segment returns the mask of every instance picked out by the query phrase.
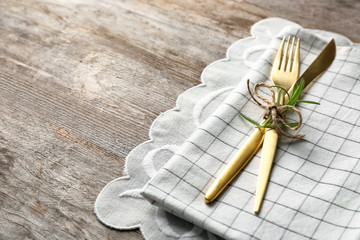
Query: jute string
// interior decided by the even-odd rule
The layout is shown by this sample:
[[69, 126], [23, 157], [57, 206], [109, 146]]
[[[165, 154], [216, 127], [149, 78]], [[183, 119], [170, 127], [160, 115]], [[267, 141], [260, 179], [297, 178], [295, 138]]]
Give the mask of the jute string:
[[[250, 89], [249, 82], [247, 79], [247, 85], [250, 95], [255, 102], [262, 108], [266, 110], [264, 115], [264, 119], [268, 119], [270, 115], [276, 132], [280, 135], [295, 139], [300, 139], [306, 136], [301, 134], [297, 135], [291, 135], [285, 132], [283, 128], [288, 129], [293, 131], [297, 130], [301, 127], [302, 123], [302, 114], [298, 109], [293, 106], [289, 105], [282, 105], [278, 106], [275, 99], [276, 95], [275, 91], [270, 85], [263, 83], [259, 83], [255, 84], [253, 91], [256, 97], [262, 100], [266, 105], [261, 103], [255, 98]], [[292, 110], [297, 113], [299, 118], [299, 122], [297, 126], [293, 127], [289, 126], [286, 122], [286, 118], [285, 114], [282, 114], [282, 111], [287, 109]], [[258, 93], [258, 88], [262, 87], [267, 88], [271, 91], [271, 99], [266, 98], [262, 96]], [[280, 125], [282, 123], [283, 129]]]

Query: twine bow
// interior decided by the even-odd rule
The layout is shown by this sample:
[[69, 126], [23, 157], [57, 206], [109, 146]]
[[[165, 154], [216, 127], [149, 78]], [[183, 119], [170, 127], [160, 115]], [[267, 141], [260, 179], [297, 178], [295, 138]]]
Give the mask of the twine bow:
[[[263, 83], [259, 83], [255, 84], [253, 91], [256, 96], [268, 105], [265, 105], [259, 102], [253, 95], [250, 89], [249, 82], [247, 79], [247, 85], [249, 93], [252, 98], [261, 108], [266, 109], [266, 111], [264, 115], [264, 119], [268, 119], [270, 115], [276, 132], [280, 135], [287, 136], [285, 137], [296, 139], [300, 139], [306, 136], [301, 134], [297, 135], [291, 135], [285, 132], [284, 128], [295, 131], [301, 127], [302, 121], [302, 114], [298, 109], [293, 106], [289, 105], [283, 105], [277, 106], [275, 98], [276, 94], [273, 88], [267, 84]], [[286, 121], [286, 116], [282, 112], [287, 109], [292, 110], [298, 114], [299, 119], [299, 123], [295, 127], [291, 127]], [[271, 94], [271, 98], [270, 100], [262, 96], [258, 92], [258, 88], [263, 87], [270, 89]], [[283, 127], [279, 126], [282, 125]]]

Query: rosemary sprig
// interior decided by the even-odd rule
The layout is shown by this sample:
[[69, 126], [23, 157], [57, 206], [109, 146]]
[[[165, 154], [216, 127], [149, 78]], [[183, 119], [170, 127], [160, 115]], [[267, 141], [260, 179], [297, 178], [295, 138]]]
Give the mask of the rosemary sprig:
[[240, 112], [239, 110], [238, 113], [238, 114], [246, 120], [254, 125], [258, 127], [261, 127], [261, 125], [259, 124], [254, 120], [249, 117], [248, 117]]
[[[289, 100], [288, 101], [285, 105], [295, 106], [298, 103], [303, 103], [320, 105], [320, 103], [313, 101], [303, 100], [299, 100], [299, 98], [305, 86], [305, 82], [302, 78], [299, 84], [295, 84], [293, 90], [291, 94], [282, 87], [277, 85], [271, 86], [268, 87], [273, 88], [278, 88], [278, 96], [276, 104], [279, 106], [280, 105], [280, 101], [281, 91], [283, 91], [289, 96]], [[259, 124], [254, 120], [249, 117], [238, 111], [239, 116], [240, 116], [257, 127], [258, 128], [269, 128], [273, 129], [275, 128], [272, 122], [271, 116], [270, 116], [265, 120], [263, 124]], [[291, 127], [295, 127], [300, 123], [298, 122], [291, 122], [289, 123], [285, 123]], [[286, 109], [281, 112], [281, 114], [285, 115], [291, 112], [293, 110], [287, 109]], [[280, 127], [284, 128], [281, 123]]]

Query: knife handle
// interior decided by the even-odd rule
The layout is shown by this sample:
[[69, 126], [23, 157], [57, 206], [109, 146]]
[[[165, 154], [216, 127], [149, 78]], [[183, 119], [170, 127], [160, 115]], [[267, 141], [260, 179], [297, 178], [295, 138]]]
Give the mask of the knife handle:
[[262, 151], [261, 156], [260, 165], [258, 174], [258, 178], [256, 191], [255, 198], [255, 203], [254, 212], [257, 213], [259, 212], [261, 206], [266, 190], [271, 170], [276, 150], [278, 138], [278, 133], [273, 129], [267, 129], [265, 135], [264, 142]]
[[210, 203], [216, 199], [219, 195], [225, 188], [235, 177], [240, 171], [249, 161], [258, 150], [263, 142], [265, 131], [264, 129], [256, 128], [246, 142], [236, 154], [229, 163], [220, 175], [211, 186], [207, 192], [205, 196], [205, 202]]

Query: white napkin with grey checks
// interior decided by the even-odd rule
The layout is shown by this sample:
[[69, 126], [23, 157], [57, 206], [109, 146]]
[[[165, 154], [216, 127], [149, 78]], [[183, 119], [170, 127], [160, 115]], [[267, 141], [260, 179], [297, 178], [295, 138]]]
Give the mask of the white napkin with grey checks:
[[335, 60], [325, 73], [311, 85], [302, 99], [317, 101], [320, 105], [299, 104], [298, 108], [302, 113], [304, 122], [298, 133], [307, 134], [303, 140], [295, 140], [280, 138], [266, 195], [259, 216], [253, 213], [254, 197], [261, 149], [234, 181], [228, 186], [226, 190], [213, 204], [207, 205], [204, 201], [204, 195], [221, 171], [253, 130], [253, 126], [238, 116], [238, 110], [250, 117], [260, 122], [264, 112], [250, 98], [246, 85], [246, 79], [250, 79], [252, 85], [261, 82], [269, 82], [269, 75], [274, 57], [284, 35], [292, 35], [301, 38], [300, 60], [301, 60], [300, 74], [308, 67], [326, 45], [330, 39], [322, 38], [307, 30], [292, 27], [285, 29], [272, 41], [271, 45], [247, 74], [243, 78], [222, 104], [191, 136], [178, 151], [146, 186], [142, 194], [155, 204], [182, 218], [226, 239], [360, 239], [360, 49], [352, 46], [338, 46]]

